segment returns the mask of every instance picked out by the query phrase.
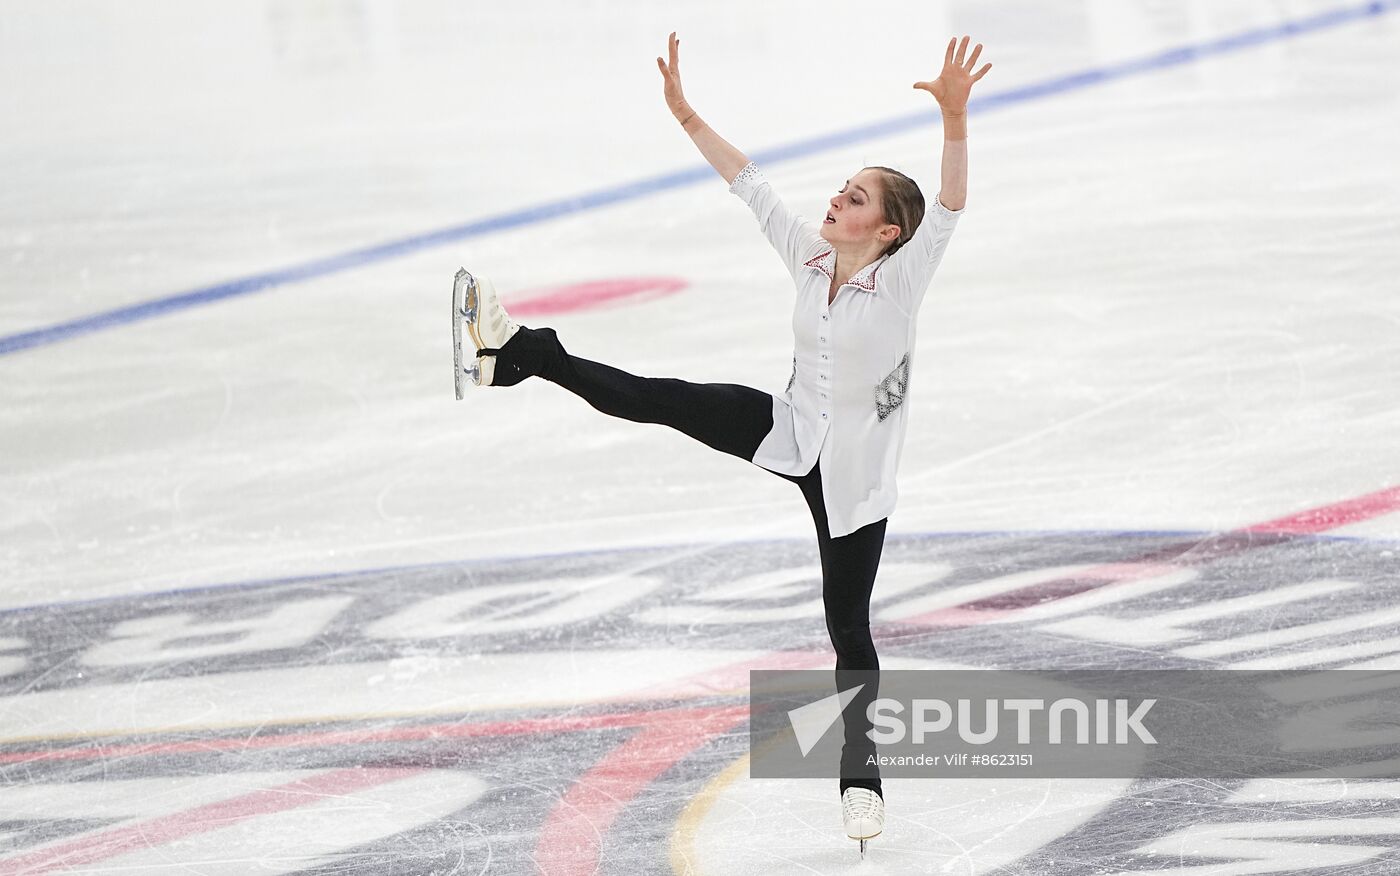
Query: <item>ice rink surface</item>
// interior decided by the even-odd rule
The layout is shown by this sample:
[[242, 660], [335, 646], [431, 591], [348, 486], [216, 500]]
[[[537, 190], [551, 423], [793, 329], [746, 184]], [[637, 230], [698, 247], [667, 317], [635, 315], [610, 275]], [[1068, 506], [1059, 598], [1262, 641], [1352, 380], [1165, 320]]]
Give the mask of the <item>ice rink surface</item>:
[[1373, 780], [887, 779], [888, 824], [865, 863], [842, 833], [835, 781], [749, 779], [748, 670], [830, 667], [812, 522], [793, 486], [660, 427], [613, 420], [543, 380], [453, 399], [448, 294], [458, 265], [489, 276], [522, 323], [555, 327], [571, 352], [641, 374], [782, 390], [791, 369], [791, 281], [752, 220], [666, 112], [654, 59], [677, 30], [687, 98], [716, 130], [756, 160], [789, 204], [810, 217], [863, 165], [893, 165], [936, 192], [941, 139], [935, 103], [910, 83], [936, 76], [948, 37], [970, 33], [995, 67], [972, 93], [969, 203], [922, 309], [899, 487], [872, 611], [886, 668], [1400, 669], [1400, 3], [1315, 0], [687, 4], [581, 3], [7, 2], [0, 18], [0, 873], [771, 874], [1392, 874], [1400, 871], [1400, 752], [1381, 752]]

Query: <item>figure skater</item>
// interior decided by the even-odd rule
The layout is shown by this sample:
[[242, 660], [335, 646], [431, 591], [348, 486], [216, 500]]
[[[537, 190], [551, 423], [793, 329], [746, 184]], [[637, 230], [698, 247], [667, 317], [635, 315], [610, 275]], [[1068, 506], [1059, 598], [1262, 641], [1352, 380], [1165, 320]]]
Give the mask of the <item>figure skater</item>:
[[[870, 631], [870, 602], [888, 519], [896, 505], [896, 473], [906, 429], [906, 399], [914, 369], [917, 312], [965, 205], [967, 171], [966, 110], [971, 88], [993, 65], [973, 72], [983, 46], [967, 52], [969, 37], [950, 40], [939, 77], [912, 86], [929, 92], [942, 108], [943, 138], [940, 191], [929, 207], [915, 181], [882, 165], [860, 169], [831, 198], [823, 222], [813, 223], [788, 210], [754, 163], [707, 125], [683, 96], [676, 33], [670, 34], [668, 62], [657, 57], [668, 108], [708, 162], [749, 206], [796, 283], [793, 371], [781, 396], [740, 385], [639, 376], [567, 353], [553, 329], [518, 326], [505, 312], [489, 280], [459, 271], [460, 316], [477, 354], [458, 365], [458, 376], [481, 386], [512, 386], [533, 375], [568, 389], [608, 416], [669, 426], [719, 451], [741, 458], [797, 484], [812, 514], [818, 538], [826, 625], [835, 653], [838, 691], [878, 676], [879, 663]], [[886, 809], [865, 707], [875, 698], [878, 686], [867, 682], [847, 708], [839, 787], [847, 835], [862, 842], [881, 833]]]

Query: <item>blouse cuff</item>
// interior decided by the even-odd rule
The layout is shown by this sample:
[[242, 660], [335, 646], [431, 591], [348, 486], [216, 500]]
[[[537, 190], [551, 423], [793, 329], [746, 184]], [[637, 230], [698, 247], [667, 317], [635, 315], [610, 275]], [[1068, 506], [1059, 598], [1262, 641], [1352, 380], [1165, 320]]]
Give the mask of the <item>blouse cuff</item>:
[[738, 174], [730, 184], [729, 191], [743, 199], [747, 202], [751, 194], [759, 185], [765, 181], [763, 174], [755, 163], [749, 162]]
[[935, 198], [934, 204], [932, 212], [938, 213], [941, 217], [948, 218], [956, 218], [961, 216], [965, 212], [965, 207], [955, 211], [947, 208], [941, 201], [941, 191]]

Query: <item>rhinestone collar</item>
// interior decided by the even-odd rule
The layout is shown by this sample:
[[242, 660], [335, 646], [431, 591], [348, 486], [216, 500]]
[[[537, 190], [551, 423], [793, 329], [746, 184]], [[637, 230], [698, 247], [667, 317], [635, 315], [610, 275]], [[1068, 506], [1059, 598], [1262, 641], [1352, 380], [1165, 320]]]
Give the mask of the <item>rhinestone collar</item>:
[[[847, 282], [872, 293], [876, 290], [876, 276], [879, 268], [888, 256], [883, 256], [855, 273]], [[836, 261], [836, 254], [834, 248], [826, 250], [804, 263], [804, 266], [816, 269], [825, 275], [829, 280], [834, 279], [834, 273]]]

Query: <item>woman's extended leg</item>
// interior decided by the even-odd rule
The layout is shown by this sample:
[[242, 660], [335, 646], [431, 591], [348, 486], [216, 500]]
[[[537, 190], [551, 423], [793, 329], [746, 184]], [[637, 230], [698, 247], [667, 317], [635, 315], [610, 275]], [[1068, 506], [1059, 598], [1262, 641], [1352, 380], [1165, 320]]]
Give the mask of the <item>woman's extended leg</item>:
[[772, 427], [772, 398], [768, 393], [742, 385], [714, 383], [697, 384], [673, 378], [640, 377], [604, 364], [571, 355], [561, 345], [553, 328], [530, 329], [523, 326], [497, 351], [493, 386], [514, 385], [531, 376], [538, 376], [571, 391], [605, 414], [637, 422], [662, 424], [679, 431], [715, 449], [750, 461]]
[[864, 685], [843, 712], [845, 734], [840, 773], [840, 792], [852, 787], [868, 788], [883, 796], [878, 767], [866, 762], [877, 750], [867, 734], [872, 726], [866, 716], [868, 707], [879, 695], [879, 662], [870, 630], [870, 604], [888, 520], [882, 519], [843, 536], [832, 539], [824, 504], [819, 465], [803, 478], [783, 476], [799, 484], [816, 524], [823, 577], [823, 596], [827, 628], [836, 654], [836, 682], [838, 691]]

